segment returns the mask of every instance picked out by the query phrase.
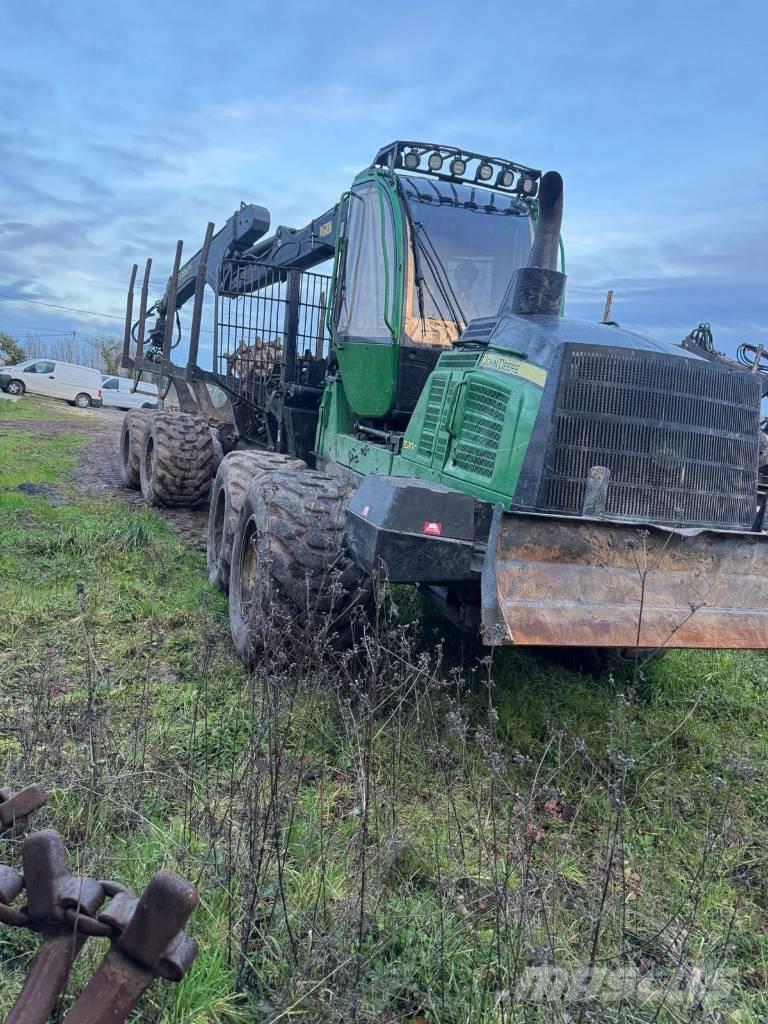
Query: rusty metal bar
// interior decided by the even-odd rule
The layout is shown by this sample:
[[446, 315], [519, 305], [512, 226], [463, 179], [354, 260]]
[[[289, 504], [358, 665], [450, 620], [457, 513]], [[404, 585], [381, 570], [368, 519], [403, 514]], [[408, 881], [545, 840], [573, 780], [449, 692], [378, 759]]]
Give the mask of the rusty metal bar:
[[44, 805], [47, 801], [47, 793], [41, 786], [32, 784], [17, 792], [9, 787], [3, 787], [0, 791], [0, 836], [12, 835], [23, 827], [30, 815]]
[[23, 878], [28, 903], [23, 910], [28, 920], [28, 927], [41, 932], [43, 940], [31, 964], [24, 984], [7, 1019], [6, 1024], [45, 1024], [66, 984], [73, 964], [89, 935], [75, 930], [67, 920], [65, 909], [74, 905], [85, 914], [94, 914], [105, 898], [103, 886], [90, 879], [73, 877], [69, 867], [66, 850], [62, 837], [55, 830], [47, 829], [27, 837], [22, 848]]
[[89, 937], [69, 929], [45, 937], [31, 963], [23, 986], [6, 1019], [5, 1024], [45, 1024], [64, 990], [75, 960]]
[[132, 901], [116, 897], [106, 918], [118, 928], [128, 918], [127, 923], [94, 975], [83, 990], [67, 1017], [68, 1024], [121, 1024], [127, 1019], [141, 996], [158, 975], [174, 981], [180, 980], [196, 956], [197, 945], [181, 931], [198, 903], [197, 893], [192, 885], [170, 871], [162, 870], [154, 875], [141, 897]]
[[144, 358], [144, 351], [145, 324], [147, 311], [148, 293], [152, 262], [152, 258], [147, 258], [141, 289], [135, 361], [133, 361], [134, 375], [131, 391], [135, 394], [141, 375]]
[[122, 364], [127, 366], [130, 358], [130, 339], [132, 324], [133, 303], [135, 283], [138, 269], [138, 265], [134, 264], [131, 273], [126, 305], [126, 311], [123, 343]]
[[169, 283], [167, 303], [165, 331], [163, 345], [162, 362], [164, 370], [170, 367], [170, 355], [176, 315], [176, 306], [178, 287], [178, 279], [184, 240], [178, 240], [171, 277]]
[[[197, 943], [182, 931], [199, 900], [194, 886], [170, 871], [157, 871], [139, 899], [118, 883], [73, 876], [62, 836], [50, 828], [27, 837], [22, 848], [23, 876], [10, 866], [0, 864], [0, 924], [38, 931], [43, 937], [5, 1024], [46, 1024], [66, 986], [74, 962], [90, 936], [110, 938], [112, 946], [66, 1018], [69, 1024], [119, 1024], [126, 1020], [147, 988], [159, 977], [175, 983], [182, 979], [196, 957]], [[0, 788], [0, 822], [17, 827], [48, 798], [40, 786], [30, 786], [18, 793], [9, 788]], [[26, 903], [11, 907], [26, 889]], [[106, 898], [112, 898], [107, 908], [99, 909]]]
[[67, 1015], [67, 1024], [122, 1024], [129, 1016], [143, 994], [155, 980], [154, 974], [142, 968], [126, 957], [117, 949], [111, 949], [78, 998], [74, 1006]]
[[214, 230], [214, 222], [208, 222], [198, 264], [196, 277], [190, 335], [188, 359], [188, 369], [196, 366], [198, 361], [199, 339], [203, 308], [207, 269], [207, 261]]

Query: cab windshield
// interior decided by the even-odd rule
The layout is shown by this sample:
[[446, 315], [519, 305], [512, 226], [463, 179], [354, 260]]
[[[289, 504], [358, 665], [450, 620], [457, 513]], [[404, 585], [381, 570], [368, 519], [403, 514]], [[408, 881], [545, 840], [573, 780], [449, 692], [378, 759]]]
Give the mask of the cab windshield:
[[514, 271], [527, 263], [533, 236], [533, 223], [529, 206], [515, 197], [501, 195], [480, 187], [401, 175], [398, 179], [408, 215], [409, 253], [405, 295], [404, 342], [413, 344], [448, 345], [453, 343], [470, 320], [497, 313]]

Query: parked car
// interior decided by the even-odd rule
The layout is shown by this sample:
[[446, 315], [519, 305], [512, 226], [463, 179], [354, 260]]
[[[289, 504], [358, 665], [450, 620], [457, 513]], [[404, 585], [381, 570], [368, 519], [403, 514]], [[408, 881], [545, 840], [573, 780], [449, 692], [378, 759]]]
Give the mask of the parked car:
[[158, 388], [153, 384], [142, 381], [139, 385], [139, 389], [136, 393], [131, 392], [132, 383], [130, 379], [107, 375], [102, 375], [103, 405], [126, 410], [138, 408], [151, 409], [156, 409], [158, 401]]
[[44, 358], [42, 359], [29, 359], [17, 364], [0, 368], [0, 387], [9, 394], [22, 395], [26, 392], [65, 400], [79, 408], [98, 407], [102, 406], [102, 385], [100, 372], [94, 368]]

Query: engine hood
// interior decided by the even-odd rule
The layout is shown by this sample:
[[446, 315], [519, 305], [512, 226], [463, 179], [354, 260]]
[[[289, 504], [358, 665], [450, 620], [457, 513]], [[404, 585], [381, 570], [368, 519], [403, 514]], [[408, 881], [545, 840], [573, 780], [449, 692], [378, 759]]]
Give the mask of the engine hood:
[[[485, 328], [484, 335], [491, 347], [523, 355], [530, 361], [546, 368], [553, 366], [563, 345], [569, 343], [595, 345], [646, 351], [704, 362], [701, 358], [673, 344], [651, 339], [613, 324], [550, 316], [505, 315], [499, 318], [491, 331], [487, 321], [483, 321]], [[473, 340], [471, 323], [465, 333], [466, 340]]]

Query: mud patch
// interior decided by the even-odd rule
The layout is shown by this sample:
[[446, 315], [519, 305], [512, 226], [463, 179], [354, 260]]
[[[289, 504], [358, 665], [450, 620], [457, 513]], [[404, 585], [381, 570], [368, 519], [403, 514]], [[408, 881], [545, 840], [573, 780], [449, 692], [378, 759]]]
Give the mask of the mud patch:
[[[141, 492], [125, 488], [121, 481], [119, 455], [120, 427], [100, 430], [80, 452], [78, 463], [70, 477], [76, 492], [86, 497], [97, 498], [113, 498], [133, 507], [145, 507]], [[206, 509], [197, 510], [183, 509], [157, 509], [181, 540], [198, 550], [206, 551], [208, 513]]]
[[62, 500], [60, 494], [55, 486], [46, 484], [22, 483], [17, 486], [15, 490], [31, 496], [40, 496], [44, 497], [53, 504], [61, 504]]
[[[88, 442], [76, 451], [77, 463], [70, 476], [70, 481], [77, 495], [100, 500], [114, 500], [133, 507], [145, 507], [141, 493], [124, 487], [120, 478], [119, 445], [122, 417], [99, 411], [86, 412], [82, 417], [72, 418], [62, 422], [38, 422], [26, 420], [5, 420], [0, 423], [0, 434], [23, 432], [45, 437], [54, 437], [66, 434], [88, 435]], [[157, 509], [181, 541], [200, 551], [206, 551], [208, 509], [195, 510], [183, 509]], [[19, 488], [33, 487], [52, 492], [44, 495], [55, 504], [65, 503], [60, 489], [39, 485], [22, 484]]]

